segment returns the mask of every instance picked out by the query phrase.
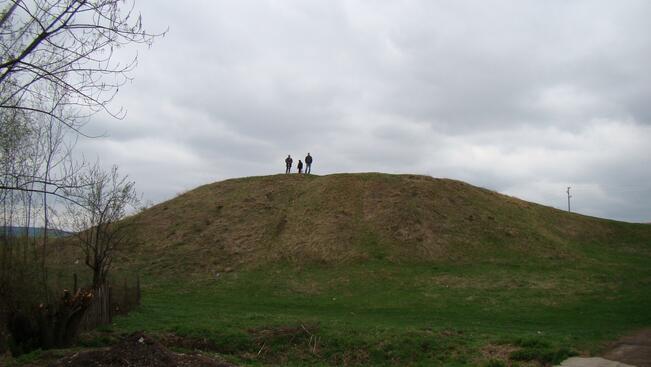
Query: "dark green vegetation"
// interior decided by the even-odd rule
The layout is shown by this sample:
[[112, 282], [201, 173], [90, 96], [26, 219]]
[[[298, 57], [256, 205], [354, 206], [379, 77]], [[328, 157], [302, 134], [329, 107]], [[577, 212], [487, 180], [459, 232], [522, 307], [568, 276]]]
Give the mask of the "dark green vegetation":
[[550, 365], [576, 353], [596, 353], [604, 342], [637, 328], [651, 326], [651, 226], [610, 221], [573, 214], [515, 199], [456, 181], [404, 175], [354, 174], [322, 176], [273, 176], [231, 180], [204, 186], [154, 207], [131, 219], [142, 225], [135, 235], [141, 245], [124, 251], [117, 271], [139, 269], [146, 284], [142, 308], [114, 324], [112, 332], [143, 330], [157, 334], [169, 344], [184, 349], [201, 349], [217, 352], [238, 363], [248, 365], [446, 365], [453, 366]]

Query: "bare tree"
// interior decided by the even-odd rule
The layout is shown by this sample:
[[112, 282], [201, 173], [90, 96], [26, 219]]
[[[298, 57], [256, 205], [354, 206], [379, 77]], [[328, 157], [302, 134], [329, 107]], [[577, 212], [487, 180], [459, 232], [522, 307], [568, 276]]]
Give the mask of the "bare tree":
[[117, 167], [113, 166], [110, 171], [103, 171], [97, 163], [89, 169], [85, 174], [81, 175], [79, 188], [67, 193], [83, 206], [77, 205], [69, 202], [67, 206], [67, 212], [64, 219], [69, 222], [68, 227], [74, 230], [79, 245], [85, 255], [85, 263], [93, 271], [93, 286], [98, 287], [104, 283], [114, 257], [114, 251], [129, 241], [129, 230], [130, 226], [124, 219], [130, 209], [135, 209], [139, 201], [135, 188], [134, 182], [128, 180], [128, 176], [120, 176]]
[[[88, 117], [99, 111], [104, 111], [117, 118], [125, 116], [122, 108], [115, 111], [108, 107], [121, 85], [130, 80], [129, 74], [137, 64], [137, 55], [125, 61], [116, 56], [116, 51], [123, 46], [133, 44], [150, 45], [159, 34], [148, 33], [142, 26], [141, 16], [133, 11], [135, 2], [122, 0], [8, 0], [0, 11], [0, 111], [16, 110], [27, 116], [44, 115], [60, 124], [65, 125], [76, 134], [85, 135], [81, 130]], [[31, 187], [10, 185], [6, 182], [0, 182], [0, 190], [10, 190], [33, 191]], [[49, 182], [51, 194], [56, 195], [55, 189], [59, 187], [55, 182]], [[44, 177], [36, 177], [36, 181], [46, 181]], [[40, 119], [32, 118], [27, 121], [35, 121]], [[1, 116], [11, 115], [4, 112]]]
[[87, 107], [93, 111], [104, 110], [108, 112], [107, 105], [122, 84], [129, 80], [128, 73], [136, 66], [136, 56], [124, 64], [113, 59], [115, 50], [124, 45], [136, 43], [151, 44], [156, 35], [146, 32], [142, 26], [141, 15], [132, 13], [134, 4], [121, 0], [10, 0], [0, 19], [1, 50], [0, 69], [0, 107], [26, 110], [51, 115], [65, 124], [69, 123], [53, 112], [38, 104], [47, 86], [54, 84], [67, 92], [59, 98], [68, 99], [65, 104]]
[[57, 200], [49, 200], [49, 186], [52, 182], [60, 188], [69, 187], [72, 178], [79, 170], [83, 168], [84, 163], [74, 163], [72, 156], [72, 150], [77, 140], [66, 141], [66, 126], [59, 124], [50, 116], [45, 116], [46, 120], [39, 126], [43, 133], [39, 135], [39, 141], [41, 161], [37, 176], [42, 177], [41, 187], [43, 192], [41, 205], [42, 217], [43, 235], [41, 239], [41, 269], [42, 285], [44, 289], [46, 298], [49, 302], [48, 283], [48, 274], [46, 263], [47, 258], [50, 227], [50, 206], [56, 206]]
[[[98, 282], [103, 280], [110, 265], [112, 247], [123, 241], [121, 225], [114, 222], [124, 214], [124, 204], [135, 198], [133, 183], [119, 177], [116, 169], [101, 175], [96, 166], [85, 172], [83, 163], [74, 163], [70, 158], [70, 148], [79, 136], [88, 136], [81, 130], [93, 114], [103, 111], [116, 118], [123, 118], [124, 110], [111, 108], [110, 103], [122, 85], [130, 80], [130, 73], [137, 65], [137, 55], [126, 59], [116, 53], [125, 46], [136, 44], [150, 45], [158, 35], [144, 30], [140, 15], [134, 12], [134, 0], [5, 0], [0, 2], [0, 222], [0, 327], [10, 301], [30, 302], [25, 295], [34, 293], [34, 285], [19, 285], [15, 280], [40, 280], [47, 295], [47, 273], [45, 267], [47, 248], [47, 229], [51, 222], [49, 208], [61, 199], [82, 213], [99, 213], [99, 217], [83, 216], [91, 219], [80, 235], [94, 233], [94, 238], [87, 238], [88, 261]], [[45, 226], [41, 252], [37, 253], [34, 241], [19, 242], [7, 233], [15, 224], [30, 227], [34, 222]], [[24, 277], [14, 269], [41, 269], [42, 277], [32, 274]], [[36, 257], [27, 264], [28, 247]], [[15, 290], [25, 290], [19, 295], [12, 295]], [[17, 246], [8, 246], [8, 242], [16, 242]]]
[[[77, 183], [72, 179], [82, 166], [72, 161], [71, 151], [74, 140], [66, 140], [66, 132], [67, 128], [45, 115], [26, 114], [19, 110], [0, 110], [2, 121], [0, 128], [0, 226], [3, 230], [0, 239], [0, 297], [2, 292], [20, 279], [32, 278], [41, 280], [42, 295], [47, 299], [47, 277], [46, 264], [50, 222], [49, 213], [51, 205], [56, 205], [57, 200], [47, 198], [54, 195], [54, 199], [65, 197], [64, 188], [70, 189]], [[39, 235], [30, 227], [43, 225], [43, 232]], [[23, 233], [17, 233], [16, 227], [24, 227]], [[41, 244], [40, 253], [36, 252]], [[14, 189], [2, 189], [10, 186]], [[56, 186], [53, 190], [48, 185]]]

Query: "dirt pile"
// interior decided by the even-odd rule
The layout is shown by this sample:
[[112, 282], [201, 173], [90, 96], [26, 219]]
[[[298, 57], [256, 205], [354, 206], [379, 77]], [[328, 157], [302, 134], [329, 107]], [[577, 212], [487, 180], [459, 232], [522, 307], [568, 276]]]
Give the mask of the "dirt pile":
[[197, 355], [178, 354], [170, 351], [158, 342], [142, 333], [134, 333], [123, 340], [118, 344], [108, 349], [84, 351], [62, 359], [50, 365], [50, 367], [152, 367], [183, 367], [187, 366], [198, 367], [235, 367], [223, 362], [219, 362], [205, 356]]

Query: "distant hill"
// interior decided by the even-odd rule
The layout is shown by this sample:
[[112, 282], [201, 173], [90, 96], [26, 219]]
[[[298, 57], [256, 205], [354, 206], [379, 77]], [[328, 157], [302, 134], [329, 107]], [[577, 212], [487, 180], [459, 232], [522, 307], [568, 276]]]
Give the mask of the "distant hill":
[[479, 261], [499, 262], [503, 258], [521, 258], [523, 262], [550, 261], [581, 261], [588, 245], [629, 247], [646, 252], [651, 241], [651, 226], [619, 222], [575, 214], [528, 202], [454, 180], [414, 175], [395, 175], [376, 173], [359, 174], [309, 175], [280, 175], [234, 179], [205, 185], [148, 209], [128, 220], [139, 223], [133, 237], [137, 243], [124, 251], [122, 260], [143, 270], [161, 274], [191, 273], [207, 274], [229, 268], [253, 268], [273, 262], [334, 265], [379, 259], [396, 263], [471, 263]]
[[[10, 227], [0, 226], [0, 235], [5, 233], [10, 236], [24, 236], [27, 234], [31, 237], [42, 237], [45, 232], [45, 228], [39, 227], [28, 227], [12, 226]], [[48, 229], [48, 234], [52, 237], [63, 237], [68, 236], [72, 233], [69, 232], [55, 229]]]

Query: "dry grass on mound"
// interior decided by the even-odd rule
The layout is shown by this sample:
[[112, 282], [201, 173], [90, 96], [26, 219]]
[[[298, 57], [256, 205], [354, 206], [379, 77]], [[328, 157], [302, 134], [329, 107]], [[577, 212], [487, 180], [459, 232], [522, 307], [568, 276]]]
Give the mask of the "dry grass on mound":
[[[153, 274], [212, 274], [236, 268], [253, 268], [273, 262], [333, 264], [348, 263], [377, 259], [399, 262], [448, 262], [497, 261], [501, 258], [514, 256], [568, 260], [576, 260], [582, 257], [577, 244], [610, 240], [620, 230], [610, 221], [573, 214], [531, 203], [458, 181], [413, 175], [368, 174], [306, 175], [281, 175], [235, 179], [202, 186], [151, 208], [129, 219], [139, 224], [134, 235], [135, 245], [122, 252], [122, 258], [116, 264], [126, 263]], [[651, 237], [647, 225], [643, 236]]]

